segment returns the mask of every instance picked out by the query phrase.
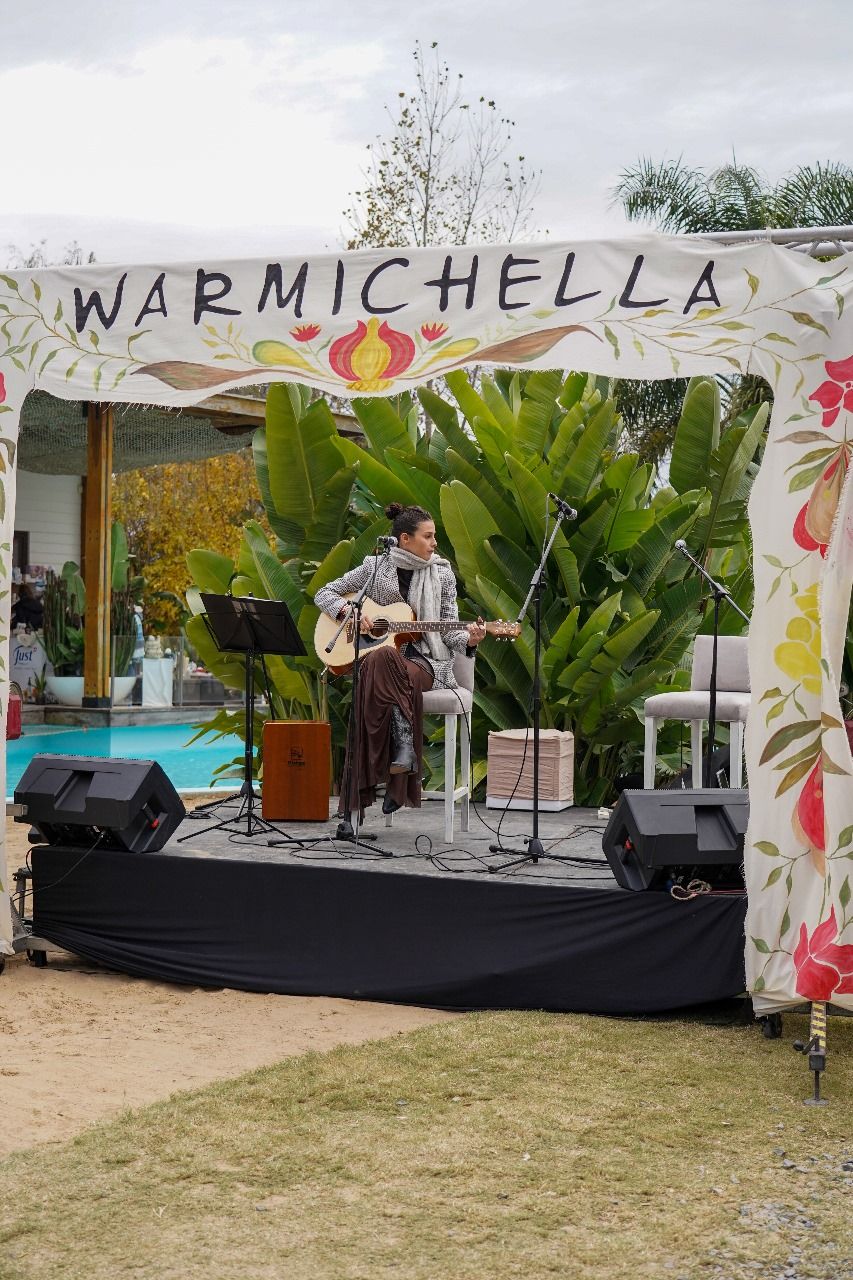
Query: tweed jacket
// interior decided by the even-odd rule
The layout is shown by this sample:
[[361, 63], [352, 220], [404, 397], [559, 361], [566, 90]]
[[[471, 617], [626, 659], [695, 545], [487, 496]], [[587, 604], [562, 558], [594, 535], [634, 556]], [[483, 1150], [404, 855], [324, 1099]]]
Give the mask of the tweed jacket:
[[[368, 594], [378, 605], [407, 602], [401, 592], [396, 566], [386, 557], [379, 557], [378, 568], [373, 555], [366, 557], [362, 565], [329, 582], [316, 593], [313, 601], [323, 611], [336, 619], [347, 602], [343, 598], [344, 594], [357, 592], [373, 578]], [[440, 619], [458, 620], [456, 581], [451, 568], [440, 568], [441, 588]], [[434, 672], [434, 688], [455, 688], [457, 684], [454, 674], [452, 660], [437, 660], [431, 657], [424, 641], [419, 641], [417, 646], [429, 660]], [[451, 652], [465, 653], [468, 646], [468, 635], [465, 629], [443, 633], [441, 638]]]

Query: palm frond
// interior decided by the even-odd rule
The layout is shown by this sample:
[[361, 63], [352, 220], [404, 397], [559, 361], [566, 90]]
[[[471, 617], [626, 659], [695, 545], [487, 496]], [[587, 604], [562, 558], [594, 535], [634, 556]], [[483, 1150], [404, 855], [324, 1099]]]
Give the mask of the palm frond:
[[772, 219], [773, 202], [771, 189], [755, 169], [733, 161], [714, 170], [709, 183], [715, 207], [715, 230], [741, 230], [760, 229], [773, 224]]
[[853, 168], [841, 162], [819, 162], [811, 166], [800, 166], [776, 185], [774, 196], [779, 225], [794, 227], [827, 226], [847, 226], [853, 224]]
[[659, 230], [687, 234], [715, 229], [710, 205], [707, 180], [703, 170], [689, 167], [680, 159], [655, 165], [650, 158], [641, 158], [636, 165], [623, 171], [613, 194], [615, 203], [619, 203], [630, 221], [654, 221]]

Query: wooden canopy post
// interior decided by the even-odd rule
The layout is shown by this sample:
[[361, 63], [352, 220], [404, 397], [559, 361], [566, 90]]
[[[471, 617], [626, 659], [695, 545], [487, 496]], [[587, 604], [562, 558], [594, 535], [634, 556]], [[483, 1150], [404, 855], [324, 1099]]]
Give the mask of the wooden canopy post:
[[111, 574], [111, 486], [113, 443], [113, 405], [89, 402], [87, 418], [87, 474], [85, 488], [85, 519], [84, 574], [86, 601], [84, 641], [84, 678], [83, 705], [89, 707], [107, 707], [111, 706], [110, 650]]

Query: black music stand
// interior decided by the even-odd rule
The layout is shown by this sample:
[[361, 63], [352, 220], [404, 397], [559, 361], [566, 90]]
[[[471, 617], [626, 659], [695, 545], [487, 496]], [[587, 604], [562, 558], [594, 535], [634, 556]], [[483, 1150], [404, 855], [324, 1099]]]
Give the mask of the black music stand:
[[254, 662], [259, 655], [263, 659], [266, 654], [285, 656], [301, 656], [307, 653], [291, 613], [284, 602], [259, 598], [200, 593], [205, 608], [204, 621], [220, 652], [243, 653], [245, 661], [245, 723], [244, 778], [239, 792], [218, 802], [225, 805], [230, 800], [241, 800], [237, 814], [178, 839], [183, 840], [217, 829], [228, 829], [245, 820], [245, 835], [250, 837], [260, 832], [280, 834], [277, 828], [256, 815], [254, 810], [258, 797], [254, 789], [253, 776]]

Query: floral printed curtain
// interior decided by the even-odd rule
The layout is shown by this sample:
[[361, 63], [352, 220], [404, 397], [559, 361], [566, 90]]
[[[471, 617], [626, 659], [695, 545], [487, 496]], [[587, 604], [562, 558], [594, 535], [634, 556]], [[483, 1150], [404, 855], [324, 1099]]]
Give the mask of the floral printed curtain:
[[[14, 518], [14, 466], [20, 406], [36, 386], [60, 398], [167, 405], [193, 404], [221, 388], [294, 380], [340, 395], [391, 395], [465, 365], [583, 370], [610, 376], [645, 378], [752, 372], [764, 375], [774, 390], [774, 406], [764, 460], [751, 497], [756, 599], [750, 635], [752, 706], [746, 737], [751, 814], [745, 859], [749, 901], [746, 944], [747, 979], [758, 1009], [771, 1012], [807, 998], [853, 1007], [853, 916], [850, 882], [853, 856], [853, 763], [837, 694], [853, 574], [853, 501], [849, 482], [853, 429], [853, 254], [826, 265], [768, 243], [722, 247], [698, 240], [645, 236], [625, 240], [563, 244], [383, 250], [306, 258], [122, 267], [99, 265], [0, 274], [0, 481], [3, 487], [0, 629], [8, 637], [10, 556]], [[12, 933], [6, 887], [0, 889], [0, 952], [9, 950]], [[0, 688], [5, 716], [8, 688], [5, 665]]]

